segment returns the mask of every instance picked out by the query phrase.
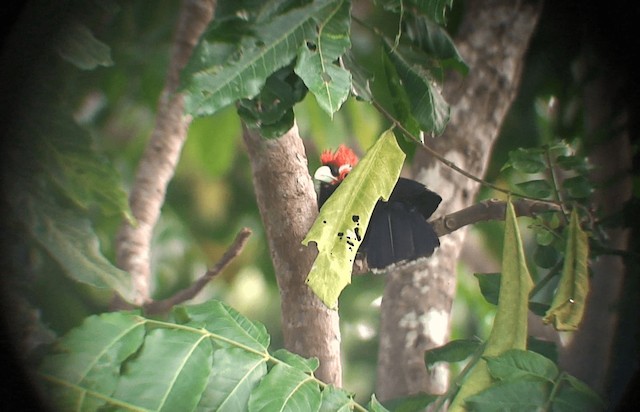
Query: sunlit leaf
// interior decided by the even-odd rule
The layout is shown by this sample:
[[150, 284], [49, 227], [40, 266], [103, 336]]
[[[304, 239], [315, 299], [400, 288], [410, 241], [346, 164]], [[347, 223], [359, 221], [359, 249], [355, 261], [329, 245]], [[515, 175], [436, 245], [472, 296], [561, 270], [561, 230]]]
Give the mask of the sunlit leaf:
[[285, 349], [280, 349], [271, 354], [276, 358], [281, 360], [287, 364], [303, 371], [310, 373], [314, 372], [319, 366], [319, 362], [317, 358], [312, 358], [308, 359], [304, 358], [297, 354], [291, 352]]
[[583, 317], [587, 295], [589, 290], [588, 265], [589, 252], [588, 235], [580, 227], [577, 209], [573, 209], [571, 213], [570, 222], [568, 229], [564, 261], [559, 285], [550, 308], [543, 319], [545, 323], [552, 323], [557, 330], [576, 330]]
[[395, 136], [392, 131], [386, 131], [349, 174], [323, 206], [318, 217], [302, 243], [306, 245], [310, 242], [316, 242], [319, 252], [307, 279], [307, 283], [326, 305], [332, 308], [336, 306], [338, 297], [343, 289], [350, 281], [352, 265], [374, 208], [379, 199], [388, 199], [399, 176], [405, 155], [397, 144]]
[[[486, 343], [483, 353], [483, 357], [495, 357], [511, 349], [518, 349], [525, 350], [527, 342], [527, 329], [528, 297], [533, 285], [526, 262], [522, 241], [519, 230], [515, 211], [512, 202], [508, 201], [506, 209], [504, 243], [502, 262], [502, 271], [500, 283], [500, 291], [497, 310], [492, 329]], [[460, 389], [449, 409], [451, 411], [462, 411], [468, 398], [483, 391], [491, 386], [492, 380], [486, 360], [480, 359], [474, 367]]]
[[340, 0], [316, 15], [318, 36], [313, 43], [307, 43], [301, 47], [295, 69], [296, 73], [302, 78], [309, 89], [315, 96], [320, 107], [332, 116], [341, 106], [348, 96], [351, 89], [351, 76], [350, 72], [336, 64], [336, 60], [344, 54], [351, 44], [349, 39], [350, 29], [350, 2], [346, 0]]

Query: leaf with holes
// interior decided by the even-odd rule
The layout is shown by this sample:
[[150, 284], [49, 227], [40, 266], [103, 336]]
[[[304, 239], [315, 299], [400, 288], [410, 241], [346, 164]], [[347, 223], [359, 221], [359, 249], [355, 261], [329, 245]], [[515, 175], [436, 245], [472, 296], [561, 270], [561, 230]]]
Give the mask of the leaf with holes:
[[339, 186], [323, 206], [318, 217], [303, 241], [306, 246], [310, 242], [316, 242], [319, 253], [308, 276], [306, 282], [327, 306], [332, 308], [336, 307], [338, 297], [344, 288], [350, 281], [352, 265], [378, 199], [388, 199], [398, 179], [405, 157], [392, 131], [386, 131]]
[[325, 9], [316, 16], [318, 35], [315, 43], [307, 43], [301, 47], [295, 71], [303, 80], [309, 89], [315, 96], [320, 107], [331, 116], [339, 109], [348, 96], [351, 89], [351, 73], [335, 63], [351, 45], [349, 37], [350, 29], [350, 1], [342, 0]]

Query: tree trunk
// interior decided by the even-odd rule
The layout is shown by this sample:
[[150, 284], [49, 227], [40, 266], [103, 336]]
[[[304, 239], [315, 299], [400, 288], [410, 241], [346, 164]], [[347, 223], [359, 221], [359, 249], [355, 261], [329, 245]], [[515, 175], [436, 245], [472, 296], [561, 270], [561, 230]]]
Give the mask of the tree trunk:
[[298, 129], [295, 125], [290, 131], [277, 139], [262, 139], [257, 132], [245, 128], [244, 137], [252, 166], [254, 186], [259, 209], [265, 229], [281, 297], [282, 327], [286, 349], [306, 357], [315, 356], [321, 361], [316, 375], [320, 380], [341, 387], [340, 333], [338, 313], [324, 305], [304, 282], [317, 254], [316, 248], [306, 247], [301, 243], [318, 213], [316, 196], [312, 179], [309, 174], [305, 150], [298, 133]]
[[[502, 123], [518, 89], [524, 56], [540, 15], [540, 3], [505, 0], [478, 0], [468, 2], [465, 16], [455, 43], [471, 70], [465, 79], [455, 73], [445, 80], [444, 96], [451, 105], [451, 121], [444, 134], [428, 143], [431, 147], [461, 168], [479, 177], [484, 175], [493, 144], [498, 135]], [[443, 344], [449, 339], [451, 310], [456, 286], [456, 266], [466, 233], [464, 228], [441, 238], [441, 246], [431, 258], [389, 274], [382, 301], [380, 340], [376, 393], [379, 399], [384, 400], [421, 392], [443, 393], [448, 385], [448, 371], [444, 366], [427, 373], [423, 360], [424, 351]], [[421, 151], [414, 161], [416, 178], [444, 198], [437, 214], [447, 214], [468, 206], [473, 202], [479, 188], [477, 183], [458, 173]]]

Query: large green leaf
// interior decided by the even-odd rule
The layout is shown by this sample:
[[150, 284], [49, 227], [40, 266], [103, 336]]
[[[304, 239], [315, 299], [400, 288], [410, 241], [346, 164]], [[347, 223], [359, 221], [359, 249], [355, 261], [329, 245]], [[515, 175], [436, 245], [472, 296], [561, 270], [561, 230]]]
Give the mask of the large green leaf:
[[178, 329], [154, 329], [148, 333], [141, 351], [135, 358], [128, 363], [114, 393], [114, 398], [120, 401], [150, 410], [165, 411], [190, 410], [194, 409], [207, 382], [212, 366], [212, 344], [206, 333], [193, 333], [193, 331]]
[[564, 259], [563, 267], [558, 288], [550, 308], [543, 319], [545, 323], [552, 323], [557, 330], [571, 331], [577, 329], [583, 317], [587, 295], [589, 290], [588, 265], [589, 252], [588, 235], [580, 227], [577, 209], [574, 208], [571, 214]]
[[61, 384], [53, 400], [61, 410], [94, 410], [105, 403], [104, 399], [92, 395], [97, 394], [110, 396], [116, 388], [121, 362], [137, 351], [142, 344], [144, 335], [144, 319], [131, 314], [111, 313], [87, 318], [81, 326], [73, 330], [57, 343], [53, 354], [45, 359], [40, 368], [40, 373], [47, 376], [49, 380]]
[[398, 145], [394, 133], [387, 130], [369, 150], [364, 157], [336, 190], [323, 206], [318, 217], [303, 241], [306, 246], [310, 242], [316, 242], [319, 252], [307, 279], [307, 283], [326, 305], [332, 308], [336, 307], [338, 298], [341, 292], [350, 281], [352, 267], [357, 251], [367, 227], [374, 208], [379, 199], [387, 200], [391, 193], [399, 176], [405, 156]]
[[428, 133], [439, 135], [443, 132], [449, 120], [450, 109], [443, 97], [440, 89], [433, 77], [433, 68], [425, 67], [425, 62], [429, 61], [428, 57], [420, 51], [404, 45], [393, 46], [385, 42], [386, 51], [395, 67], [409, 100], [412, 114], [422, 130]]
[[315, 379], [301, 371], [287, 366], [283, 364], [277, 364], [270, 371], [257, 388], [252, 394], [249, 401], [249, 409], [255, 411], [289, 411], [294, 412], [303, 411], [307, 411], [311, 412], [318, 411], [321, 403], [321, 394], [318, 383]]
[[[509, 199], [506, 207], [504, 245], [502, 263], [502, 274], [500, 280], [500, 290], [497, 310], [492, 329], [486, 343], [482, 356], [489, 357], [494, 357], [512, 349], [526, 349], [527, 339], [527, 329], [528, 297], [533, 285], [527, 266], [522, 242], [513, 205]], [[492, 380], [486, 360], [480, 359], [474, 367], [460, 389], [449, 410], [454, 411], [460, 411], [465, 410], [464, 404], [466, 399], [486, 389], [491, 386]]]
[[224, 107], [244, 98], [251, 99], [259, 93], [268, 77], [277, 70], [289, 64], [296, 56], [301, 46], [309, 40], [314, 41], [316, 36], [315, 19], [318, 13], [326, 7], [332, 7], [336, 0], [320, 0], [277, 16], [259, 25], [253, 31], [256, 37], [246, 37], [237, 49], [216, 39], [210, 41], [203, 38], [192, 55], [191, 60], [185, 71], [186, 86], [185, 109], [188, 113], [197, 116], [212, 114]]
[[197, 410], [201, 411], [238, 412], [247, 410], [250, 394], [267, 372], [267, 358], [246, 351], [240, 348], [223, 348], [215, 351], [213, 357], [213, 369], [203, 394], [199, 402]]
[[176, 317], [180, 322], [192, 327], [203, 327], [211, 333], [219, 337], [217, 344], [225, 346], [236, 346], [241, 345], [249, 350], [262, 354], [266, 353], [270, 338], [264, 326], [260, 323], [251, 321], [232, 308], [219, 301], [212, 300], [198, 305], [177, 307], [174, 311]]
[[305, 359], [281, 349], [272, 355], [262, 346], [268, 344], [269, 338], [262, 325], [252, 322], [220, 302], [212, 301], [197, 305], [178, 307], [171, 315], [178, 323], [149, 319], [130, 313], [115, 313], [90, 317], [79, 327], [71, 331], [59, 341], [54, 352], [45, 357], [38, 373], [46, 385], [47, 392], [60, 410], [94, 411], [99, 410], [156, 411], [208, 410], [225, 411], [267, 410], [315, 411], [325, 402], [325, 408], [335, 406], [342, 410], [349, 410], [355, 404], [349, 394], [341, 389], [325, 387], [312, 373], [318, 365], [317, 359]]
[[350, 72], [336, 64], [336, 60], [342, 56], [351, 45], [349, 37], [350, 29], [350, 0], [341, 0], [319, 13], [316, 17], [318, 36], [315, 42], [302, 45], [296, 65], [295, 71], [303, 80], [309, 89], [315, 96], [320, 107], [332, 116], [341, 106], [348, 96], [351, 88], [351, 76]]
[[100, 250], [98, 238], [92, 228], [89, 220], [80, 216], [71, 209], [65, 209], [56, 204], [46, 193], [39, 193], [34, 190], [34, 194], [23, 194], [24, 201], [15, 203], [16, 213], [24, 222], [31, 235], [58, 263], [63, 269], [66, 275], [77, 281], [97, 288], [114, 290], [122, 297], [130, 301], [134, 298], [134, 290], [131, 278], [127, 273], [117, 268], [103, 256]]

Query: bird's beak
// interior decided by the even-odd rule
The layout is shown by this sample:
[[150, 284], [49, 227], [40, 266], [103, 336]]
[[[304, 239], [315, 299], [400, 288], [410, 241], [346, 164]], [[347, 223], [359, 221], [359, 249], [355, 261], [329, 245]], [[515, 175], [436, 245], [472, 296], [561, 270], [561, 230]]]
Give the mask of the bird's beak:
[[331, 172], [331, 169], [327, 166], [322, 166], [318, 168], [314, 174], [314, 179], [325, 183], [333, 183], [337, 181], [337, 177], [333, 176]]

